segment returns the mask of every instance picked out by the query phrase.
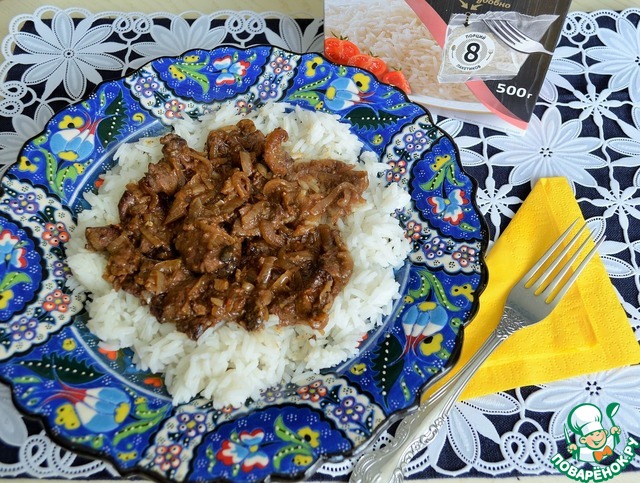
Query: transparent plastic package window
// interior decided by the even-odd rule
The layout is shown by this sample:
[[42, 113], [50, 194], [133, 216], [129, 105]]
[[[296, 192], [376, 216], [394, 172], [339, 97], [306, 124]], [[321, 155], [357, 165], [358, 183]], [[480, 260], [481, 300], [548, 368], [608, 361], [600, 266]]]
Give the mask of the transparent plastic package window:
[[538, 42], [545, 34], [558, 15], [547, 15], [531, 16], [512, 11], [506, 12], [490, 12], [482, 14], [453, 14], [450, 19], [447, 30], [443, 57], [438, 76], [439, 83], [455, 83], [476, 80], [509, 80], [516, 76], [530, 55], [538, 53], [527, 53], [517, 50], [489, 27], [489, 23], [499, 21], [513, 27], [534, 42]]

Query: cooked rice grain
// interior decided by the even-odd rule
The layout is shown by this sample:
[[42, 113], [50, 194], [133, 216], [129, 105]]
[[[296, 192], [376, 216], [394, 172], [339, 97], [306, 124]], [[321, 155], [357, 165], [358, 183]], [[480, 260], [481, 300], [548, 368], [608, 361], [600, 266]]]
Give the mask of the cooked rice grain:
[[[256, 398], [267, 388], [286, 381], [303, 379], [311, 373], [340, 363], [357, 353], [357, 347], [364, 334], [379, 325], [397, 297], [399, 288], [394, 278], [394, 269], [402, 265], [409, 248], [402, 229], [391, 214], [408, 203], [409, 195], [395, 184], [388, 186], [377, 174], [387, 168], [371, 153], [362, 153], [360, 168], [368, 170], [370, 186], [365, 194], [366, 204], [340, 223], [340, 229], [354, 259], [354, 270], [350, 281], [334, 303], [328, 324], [322, 334], [306, 326], [278, 327], [276, 317], [271, 317], [262, 331], [248, 332], [235, 324], [221, 324], [207, 330], [196, 342], [177, 330], [173, 324], [161, 324], [136, 297], [123, 291], [116, 292], [102, 277], [106, 262], [105, 256], [86, 249], [85, 228], [118, 222], [117, 204], [128, 182], [142, 178], [149, 163], [160, 161], [162, 154], [159, 138], [146, 138], [132, 144], [123, 144], [115, 154], [119, 164], [106, 174], [98, 194], [89, 193], [84, 196], [92, 208], [79, 213], [77, 227], [67, 247], [68, 261], [80, 290], [91, 292], [88, 327], [99, 338], [117, 348], [131, 347], [135, 354], [134, 360], [139, 368], [164, 373], [166, 386], [175, 403], [185, 402], [197, 395], [212, 399], [217, 408], [228, 405], [241, 406], [248, 397]], [[292, 106], [276, 103], [268, 104], [250, 116], [258, 128], [267, 133], [280, 126], [289, 132], [289, 140], [285, 146], [296, 160], [331, 158], [354, 164], [360, 155], [363, 143], [333, 116], [297, 108], [286, 114]], [[189, 145], [199, 150], [203, 149], [208, 131], [235, 123], [241, 119], [232, 104], [223, 104], [216, 112], [202, 117], [200, 121], [180, 120], [173, 125], [175, 132], [186, 139]]]

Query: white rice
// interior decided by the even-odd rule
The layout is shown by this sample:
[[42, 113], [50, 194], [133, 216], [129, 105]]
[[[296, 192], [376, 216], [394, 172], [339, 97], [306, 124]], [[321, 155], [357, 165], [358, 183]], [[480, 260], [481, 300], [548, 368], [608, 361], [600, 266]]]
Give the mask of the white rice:
[[442, 49], [430, 32], [411, 8], [404, 0], [325, 0], [325, 31], [327, 36], [346, 37], [357, 45], [362, 52], [370, 53], [381, 58], [393, 69], [401, 69], [410, 85], [412, 93], [444, 100], [471, 102], [479, 102], [464, 83], [441, 84], [437, 77], [442, 61]]
[[[160, 324], [137, 298], [123, 291], [116, 292], [102, 277], [106, 263], [105, 256], [86, 250], [85, 228], [118, 222], [117, 204], [125, 189], [126, 184], [143, 176], [149, 163], [160, 161], [162, 156], [159, 138], [145, 138], [135, 143], [122, 145], [115, 156], [119, 164], [106, 174], [98, 194], [88, 193], [84, 196], [92, 208], [78, 214], [78, 225], [67, 247], [68, 262], [81, 289], [91, 293], [88, 328], [99, 338], [117, 348], [132, 347], [138, 367], [164, 374], [166, 386], [176, 403], [184, 402], [199, 394], [212, 400], [216, 407], [243, 405], [246, 399], [259, 397], [261, 391], [282, 382], [301, 379], [312, 372], [341, 363], [357, 353], [357, 347], [364, 334], [379, 325], [397, 297], [399, 288], [393, 274], [393, 269], [402, 265], [409, 249], [402, 229], [391, 213], [407, 204], [410, 196], [395, 184], [388, 186], [377, 174], [386, 168], [373, 153], [365, 152], [360, 156], [361, 168], [368, 170], [370, 186], [365, 195], [366, 203], [339, 225], [354, 260], [354, 270], [350, 281], [335, 301], [324, 333], [305, 326], [278, 327], [276, 316], [270, 319], [262, 331], [248, 332], [236, 324], [221, 324], [208, 330], [195, 342], [168, 323]], [[285, 114], [286, 104], [269, 104], [250, 116], [259, 129], [266, 133], [280, 126], [288, 131], [290, 140], [284, 145], [297, 161], [331, 157], [355, 165], [363, 144], [331, 115], [296, 108], [293, 112]], [[224, 104], [215, 112], [203, 117], [201, 121], [183, 120], [174, 123], [175, 132], [186, 139], [190, 147], [203, 149], [208, 131], [235, 123], [242, 118], [232, 105]]]

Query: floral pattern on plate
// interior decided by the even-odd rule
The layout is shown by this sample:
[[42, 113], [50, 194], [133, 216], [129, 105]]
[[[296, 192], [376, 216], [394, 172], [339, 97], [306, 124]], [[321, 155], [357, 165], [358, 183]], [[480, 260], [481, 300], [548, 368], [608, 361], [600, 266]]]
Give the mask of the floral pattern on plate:
[[[41, 418], [53, 436], [74, 448], [112, 461], [118, 470], [140, 472], [163, 480], [200, 481], [223, 478], [235, 481], [260, 481], [271, 475], [300, 479], [329, 457], [334, 460], [355, 453], [388, 425], [389, 417], [414, 406], [422, 388], [451, 365], [461, 344], [461, 329], [474, 312], [486, 276], [482, 260], [487, 234], [473, 203], [474, 184], [461, 170], [458, 151], [449, 137], [432, 123], [425, 109], [409, 101], [399, 89], [379, 83], [372, 74], [360, 69], [335, 65], [316, 54], [297, 55], [274, 47], [241, 49], [223, 47], [209, 51], [193, 50], [177, 58], [158, 58], [127, 78], [102, 84], [91, 96], [55, 115], [43, 131], [22, 149], [19, 161], [3, 180], [2, 214], [7, 218], [0, 241], [6, 232], [8, 265], [40, 265], [42, 276], [29, 278], [33, 296], [22, 306], [8, 306], [1, 330], [30, 341], [36, 328], [38, 343], [5, 352], [0, 368], [0, 377], [11, 384], [20, 410]], [[65, 262], [64, 244], [74, 231], [73, 215], [87, 206], [82, 195], [100, 185], [99, 175], [114, 166], [113, 153], [119, 143], [166, 131], [172, 117], [196, 117], [215, 110], [217, 102], [231, 102], [241, 113], [250, 111], [269, 101], [283, 101], [302, 108], [333, 114], [390, 168], [380, 175], [409, 191], [414, 201], [396, 215], [413, 245], [413, 254], [397, 274], [403, 293], [384, 325], [364, 338], [358, 357], [303, 381], [267, 389], [257, 401], [248, 400], [244, 407], [216, 409], [200, 398], [175, 407], [166, 393], [161, 376], [136, 369], [130, 350], [114, 350], [95, 338], [85, 327], [84, 294], [73, 295]], [[56, 321], [32, 322], [56, 314]], [[441, 263], [427, 263], [434, 252]]]
[[73, 223], [71, 213], [63, 207], [58, 198], [27, 182], [16, 181], [4, 187], [4, 195], [0, 201], [0, 250], [3, 260], [0, 275], [0, 360], [28, 351], [33, 345], [42, 343], [63, 326], [69, 324], [74, 316], [80, 312], [84, 298], [82, 295], [73, 295], [66, 282], [70, 273], [64, 258], [64, 244], [70, 239]]

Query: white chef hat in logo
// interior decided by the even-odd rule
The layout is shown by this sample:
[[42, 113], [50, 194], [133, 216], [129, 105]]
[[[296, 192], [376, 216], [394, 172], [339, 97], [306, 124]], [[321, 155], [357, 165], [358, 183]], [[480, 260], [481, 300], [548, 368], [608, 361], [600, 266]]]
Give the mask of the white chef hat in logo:
[[571, 429], [575, 433], [585, 436], [595, 431], [604, 430], [601, 422], [602, 420], [602, 411], [596, 406], [589, 403], [585, 403], [574, 408], [571, 412], [568, 417]]

